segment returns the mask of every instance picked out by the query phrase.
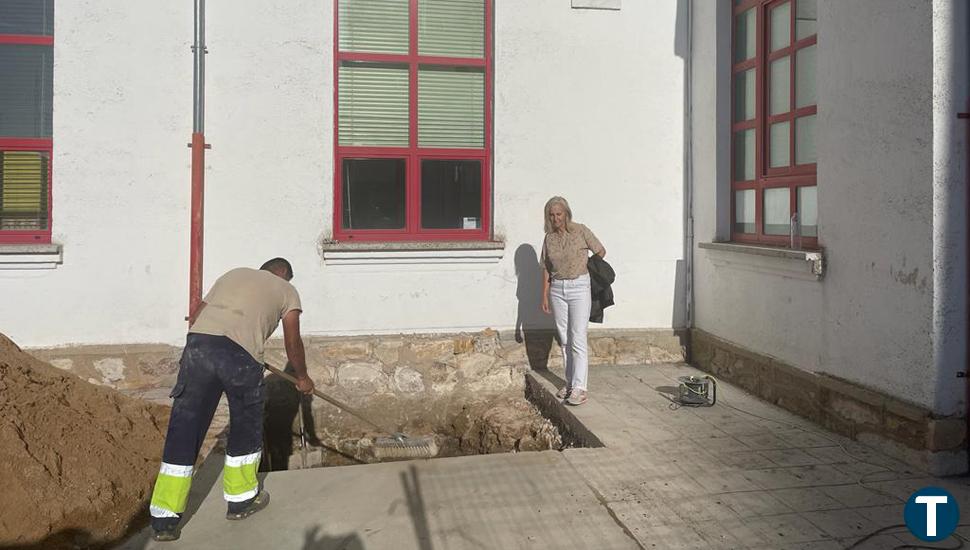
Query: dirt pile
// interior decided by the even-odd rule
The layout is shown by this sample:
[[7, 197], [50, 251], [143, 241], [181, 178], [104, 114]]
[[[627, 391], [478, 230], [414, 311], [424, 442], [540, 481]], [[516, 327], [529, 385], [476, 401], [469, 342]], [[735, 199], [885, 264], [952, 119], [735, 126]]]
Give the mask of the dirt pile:
[[111, 389], [91, 384], [24, 353], [10, 340], [0, 333], [0, 492], [0, 546], [33, 544], [46, 548], [73, 548], [96, 547], [118, 539], [143, 523], [148, 516], [145, 511], [159, 463], [168, 416], [168, 408], [127, 397]]

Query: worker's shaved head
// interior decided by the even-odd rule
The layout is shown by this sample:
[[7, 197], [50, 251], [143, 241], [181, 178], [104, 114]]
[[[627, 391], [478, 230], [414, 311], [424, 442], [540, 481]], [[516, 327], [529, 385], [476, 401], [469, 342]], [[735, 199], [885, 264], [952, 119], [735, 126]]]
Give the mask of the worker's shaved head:
[[288, 281], [293, 278], [293, 271], [290, 262], [283, 258], [278, 257], [267, 261], [262, 265], [260, 269], [272, 272], [282, 277]]

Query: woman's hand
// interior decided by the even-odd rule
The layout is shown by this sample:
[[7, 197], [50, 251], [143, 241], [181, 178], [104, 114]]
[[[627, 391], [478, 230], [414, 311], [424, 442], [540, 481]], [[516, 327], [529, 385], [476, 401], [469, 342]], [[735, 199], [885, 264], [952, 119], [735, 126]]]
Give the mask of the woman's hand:
[[549, 301], [547, 296], [544, 296], [542, 300], [541, 307], [542, 311], [546, 314], [551, 314], [551, 311]]

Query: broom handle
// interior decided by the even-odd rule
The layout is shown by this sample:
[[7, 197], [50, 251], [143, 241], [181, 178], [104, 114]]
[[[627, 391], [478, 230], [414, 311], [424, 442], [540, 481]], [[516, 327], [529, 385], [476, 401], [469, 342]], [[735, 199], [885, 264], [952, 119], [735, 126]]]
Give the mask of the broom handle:
[[[379, 425], [370, 420], [354, 409], [338, 400], [325, 394], [315, 388], [314, 387], [313, 394], [327, 402], [337, 407], [354, 416], [380, 431], [391, 435], [395, 431], [387, 431], [386, 428]], [[264, 364], [265, 368], [274, 374], [281, 377], [295, 385], [297, 384], [296, 378], [267, 363], [268, 364]]]

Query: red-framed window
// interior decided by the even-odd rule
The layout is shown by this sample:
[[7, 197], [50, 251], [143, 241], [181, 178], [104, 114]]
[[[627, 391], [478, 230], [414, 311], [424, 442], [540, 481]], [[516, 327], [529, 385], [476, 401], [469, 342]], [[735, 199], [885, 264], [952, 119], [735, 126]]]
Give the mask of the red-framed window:
[[815, 137], [817, 112], [816, 89], [816, 0], [734, 0], [733, 14], [732, 127], [732, 239], [739, 242], [789, 246], [795, 236], [795, 247], [818, 248], [817, 215], [817, 172]]
[[51, 239], [51, 186], [53, 59], [53, 0], [2, 0], [0, 4], [0, 243], [49, 243]]
[[491, 208], [490, 178], [492, 101], [492, 0], [336, 0], [334, 11], [334, 91], [335, 119], [334, 237], [339, 240], [380, 241], [480, 240], [489, 239]]

